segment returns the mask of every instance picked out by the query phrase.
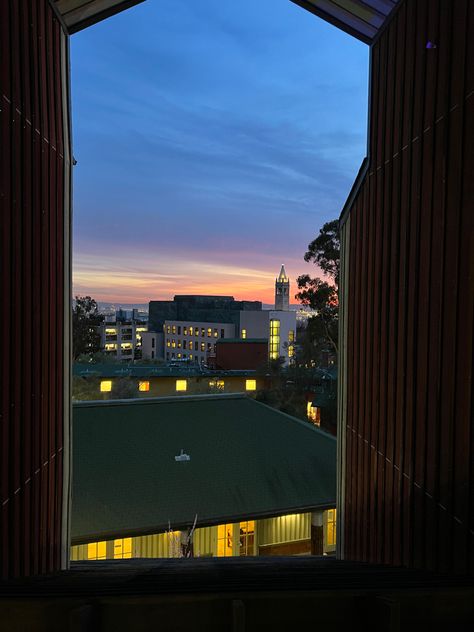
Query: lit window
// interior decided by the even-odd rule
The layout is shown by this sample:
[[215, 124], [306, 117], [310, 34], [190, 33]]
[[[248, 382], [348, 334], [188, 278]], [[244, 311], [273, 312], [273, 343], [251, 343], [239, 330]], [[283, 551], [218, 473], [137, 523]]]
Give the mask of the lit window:
[[182, 354], [181, 353], [177, 353], [177, 357], [179, 360], [182, 356]]
[[256, 391], [256, 380], [254, 379], [246, 379], [246, 391]]
[[201, 337], [205, 337], [205, 328], [201, 328]]
[[176, 348], [176, 343], [175, 339], [172, 339], [171, 346], [174, 348]]
[[294, 330], [289, 330], [288, 337], [288, 357], [290, 358], [294, 356], [294, 348], [295, 334]]
[[142, 392], [148, 392], [150, 389], [150, 382], [148, 381], [140, 381], [139, 384], [139, 391]]
[[217, 552], [217, 556], [222, 557], [233, 556], [233, 524], [225, 524], [223, 525], [218, 525]]
[[109, 352], [116, 351], [117, 347], [117, 344], [113, 343], [107, 343], [106, 345], [105, 343], [105, 348], [106, 352]]
[[178, 340], [177, 345], [178, 348], [181, 348], [182, 347], [182, 343], [181, 340]]
[[125, 538], [121, 539], [114, 540], [114, 559], [126, 559], [132, 557], [132, 538]]
[[212, 337], [212, 330], [213, 329], [209, 328], [207, 330], [207, 335], [208, 337]]
[[100, 542], [90, 543], [87, 546], [87, 560], [106, 560], [106, 544], [105, 540]]
[[100, 392], [111, 392], [112, 390], [112, 381], [110, 380], [102, 380], [100, 383]]
[[172, 327], [172, 333], [175, 334], [176, 334], [176, 327], [174, 324]]
[[213, 380], [209, 381], [209, 386], [210, 388], [219, 390], [223, 391], [225, 387], [225, 385], [224, 380], [218, 380], [220, 379], [216, 380]]
[[242, 329], [241, 332], [241, 337], [242, 339], [246, 339], [247, 335], [246, 329]]
[[132, 349], [133, 347], [131, 343], [121, 343], [121, 349]]
[[269, 350], [269, 356], [270, 360], [278, 359], [280, 354], [280, 320], [271, 319], [270, 322], [270, 327]]
[[206, 348], [205, 343], [203, 342], [201, 342], [201, 352], [205, 352]]
[[326, 546], [334, 546], [336, 543], [336, 509], [331, 509], [326, 512], [327, 517], [326, 538]]
[[192, 360], [193, 360], [193, 354], [189, 354], [189, 359]]
[[193, 350], [193, 341], [191, 341], [193, 340], [189, 341], [189, 345], [188, 346], [189, 350]]
[[180, 379], [176, 380], [176, 391], [187, 391], [187, 380], [183, 379]]
[[106, 328], [105, 330], [105, 334], [108, 335], [115, 335], [117, 332], [118, 331], [114, 328]]
[[186, 335], [187, 337], [188, 333], [188, 329], [185, 325], [183, 328], [183, 335]]
[[240, 556], [250, 556], [254, 555], [255, 529], [255, 521], [246, 521], [240, 523], [239, 528], [239, 552]]
[[321, 409], [318, 407], [313, 406], [312, 402], [308, 400], [307, 405], [307, 418], [311, 421], [317, 426], [319, 427], [321, 423]]
[[214, 337], [217, 338], [218, 336], [218, 329], [216, 328], [214, 328]]
[[192, 336], [193, 334], [193, 328], [191, 325], [189, 328], [189, 335]]
[[167, 339], [166, 345], [168, 346], [166, 347], [170, 347], [171, 345], [171, 343], [169, 339]]

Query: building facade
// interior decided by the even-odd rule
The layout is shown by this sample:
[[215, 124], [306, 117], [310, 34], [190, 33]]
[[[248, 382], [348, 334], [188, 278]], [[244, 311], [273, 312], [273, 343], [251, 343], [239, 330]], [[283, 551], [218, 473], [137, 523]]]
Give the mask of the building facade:
[[142, 358], [142, 335], [147, 332], [147, 324], [142, 322], [130, 321], [103, 322], [99, 327], [99, 331], [101, 338], [101, 347], [107, 355], [114, 359], [128, 361]]
[[215, 354], [216, 341], [227, 338], [234, 338], [235, 334], [235, 325], [232, 323], [172, 321], [166, 320], [164, 324], [163, 334], [164, 338], [164, 358], [169, 361], [176, 360], [187, 360], [196, 364], [206, 364], [208, 355]]
[[[193, 537], [193, 557], [238, 557], [284, 555], [312, 555], [311, 525], [316, 521], [310, 512], [305, 513], [285, 515], [253, 520], [251, 519], [206, 527], [196, 528]], [[71, 546], [71, 560], [94, 560], [140, 558], [170, 558], [182, 556], [181, 544], [183, 531], [168, 531], [164, 533], [134, 537], [117, 538]], [[336, 508], [324, 510], [322, 518], [323, 526], [323, 555], [334, 555], [336, 546]]]

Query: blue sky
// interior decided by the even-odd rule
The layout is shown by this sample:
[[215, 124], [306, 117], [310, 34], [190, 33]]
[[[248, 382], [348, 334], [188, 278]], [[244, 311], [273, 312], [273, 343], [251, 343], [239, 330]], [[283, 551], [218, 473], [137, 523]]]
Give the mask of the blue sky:
[[212, 0], [149, 0], [71, 37], [74, 170], [74, 293], [92, 295], [98, 300], [128, 303], [171, 297], [176, 293], [220, 293], [272, 302], [274, 279], [283, 261], [295, 288], [296, 275], [318, 271], [302, 260], [306, 247], [324, 222], [338, 217], [366, 150], [368, 47], [287, 0], [241, 0], [237, 3]]

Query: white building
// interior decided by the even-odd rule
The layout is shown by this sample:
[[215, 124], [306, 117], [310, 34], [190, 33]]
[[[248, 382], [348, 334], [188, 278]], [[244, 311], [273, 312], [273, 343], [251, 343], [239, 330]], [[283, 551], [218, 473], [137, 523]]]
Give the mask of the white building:
[[164, 344], [164, 356], [165, 360], [189, 360], [196, 363], [205, 363], [208, 354], [215, 352], [215, 343], [218, 338], [234, 338], [236, 334], [235, 329], [235, 325], [231, 323], [193, 322], [167, 320], [164, 324], [164, 330], [163, 334]]
[[101, 336], [101, 347], [107, 355], [120, 360], [132, 360], [137, 356], [137, 351], [141, 352], [142, 336], [147, 330], [147, 325], [140, 322], [116, 322], [112, 323], [106, 322], [99, 325], [99, 332]]
[[240, 338], [244, 339], [249, 338], [266, 338], [269, 342], [269, 359], [273, 360], [283, 357], [286, 365], [290, 362], [294, 352], [294, 346], [296, 330], [296, 314], [294, 311], [272, 310], [265, 310], [261, 311], [248, 311], [240, 313], [240, 323], [241, 328], [239, 334]]

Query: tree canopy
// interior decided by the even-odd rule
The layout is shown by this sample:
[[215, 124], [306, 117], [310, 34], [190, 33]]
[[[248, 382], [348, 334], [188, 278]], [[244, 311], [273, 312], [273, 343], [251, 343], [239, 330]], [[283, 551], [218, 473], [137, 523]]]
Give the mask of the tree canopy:
[[326, 276], [326, 280], [319, 277], [312, 278], [309, 274], [299, 276], [297, 282], [299, 290], [295, 297], [304, 305], [309, 307], [316, 312], [309, 320], [306, 330], [300, 345], [302, 361], [315, 360], [321, 351], [328, 347], [337, 354], [338, 348], [338, 294], [340, 259], [339, 220], [334, 220], [324, 224], [316, 238], [308, 245], [308, 249], [304, 256], [305, 261], [317, 264]]
[[103, 320], [103, 316], [99, 314], [97, 304], [95, 300], [89, 296], [76, 296], [73, 310], [72, 321], [73, 333], [73, 360], [84, 354], [91, 355], [100, 351], [100, 334], [97, 328]]

